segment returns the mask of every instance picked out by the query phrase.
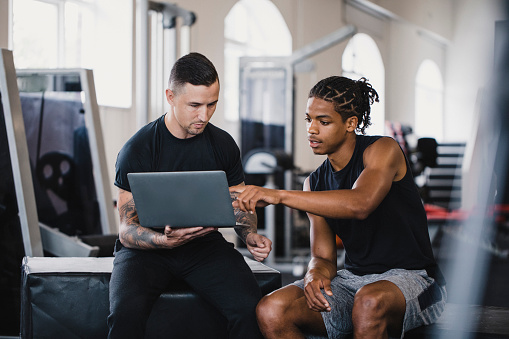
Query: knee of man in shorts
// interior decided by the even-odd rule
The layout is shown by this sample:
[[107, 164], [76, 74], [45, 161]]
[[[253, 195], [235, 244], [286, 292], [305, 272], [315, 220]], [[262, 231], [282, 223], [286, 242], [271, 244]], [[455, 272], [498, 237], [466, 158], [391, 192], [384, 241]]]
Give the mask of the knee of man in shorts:
[[356, 326], [364, 325], [362, 324], [367, 321], [371, 322], [376, 321], [382, 321], [384, 318], [386, 310], [383, 306], [384, 304], [383, 295], [380, 293], [374, 293], [366, 289], [362, 288], [356, 293], [354, 300], [354, 304], [352, 314], [352, 319], [355, 327]]

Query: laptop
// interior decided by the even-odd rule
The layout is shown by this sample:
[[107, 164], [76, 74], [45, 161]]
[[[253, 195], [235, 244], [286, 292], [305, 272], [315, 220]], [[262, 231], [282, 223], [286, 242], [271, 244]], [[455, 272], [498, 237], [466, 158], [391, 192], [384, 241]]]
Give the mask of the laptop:
[[143, 227], [162, 228], [168, 225], [175, 228], [182, 227], [232, 227], [236, 226], [236, 221], [229, 192], [227, 179], [224, 171], [186, 171], [182, 172], [159, 172], [129, 173], [128, 178], [140, 223]]

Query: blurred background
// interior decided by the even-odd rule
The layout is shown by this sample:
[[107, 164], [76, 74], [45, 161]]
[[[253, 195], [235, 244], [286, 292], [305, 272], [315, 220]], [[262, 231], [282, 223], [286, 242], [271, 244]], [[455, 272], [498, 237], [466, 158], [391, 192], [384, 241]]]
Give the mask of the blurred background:
[[[451, 303], [509, 308], [509, 210], [507, 188], [507, 139], [508, 57], [507, 36], [509, 29], [506, 0], [196, 0], [168, 1], [128, 0], [0, 0], [0, 48], [12, 51], [22, 105], [39, 221], [101, 250], [93, 254], [109, 256], [119, 226], [115, 207], [114, 166], [118, 150], [140, 127], [167, 112], [164, 92], [174, 60], [194, 50], [207, 56], [217, 67], [221, 84], [220, 99], [212, 123], [231, 133], [241, 149], [247, 183], [289, 189], [302, 189], [303, 180], [326, 158], [314, 155], [308, 146], [304, 118], [308, 90], [318, 81], [333, 74], [357, 79], [365, 76], [380, 95], [380, 102], [373, 105], [368, 134], [389, 135], [397, 140], [411, 161], [413, 173], [428, 214], [430, 237], [449, 284]], [[302, 276], [309, 258], [309, 223], [304, 213], [276, 206], [258, 211], [261, 230], [274, 241], [274, 251], [265, 264], [282, 271], [284, 285]], [[0, 194], [0, 224], [3, 234], [2, 298], [16, 309], [19, 258], [28, 253], [19, 230], [19, 220], [9, 224], [6, 217], [15, 195], [6, 188]], [[63, 189], [37, 175], [50, 163], [74, 169]], [[18, 314], [7, 309], [0, 326], [0, 335], [10, 333]], [[61, 70], [93, 70], [93, 88], [85, 88], [79, 75]], [[222, 231], [244, 255], [249, 255], [232, 231]], [[1, 177], [11, 177], [11, 166], [4, 160]], [[86, 122], [89, 108], [96, 111], [96, 120]], [[337, 239], [340, 267], [342, 251], [341, 240]], [[44, 255], [55, 255], [55, 251], [44, 250]], [[6, 150], [6, 138], [0, 140]]]

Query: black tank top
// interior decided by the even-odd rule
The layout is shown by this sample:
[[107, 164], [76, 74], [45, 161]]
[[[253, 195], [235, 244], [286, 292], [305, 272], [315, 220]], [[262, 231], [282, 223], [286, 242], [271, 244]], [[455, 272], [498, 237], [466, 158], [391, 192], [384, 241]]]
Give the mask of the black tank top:
[[[439, 283], [444, 283], [443, 278], [436, 264], [433, 254], [427, 227], [427, 219], [424, 208], [412, 176], [407, 159], [407, 170], [404, 178], [392, 184], [390, 191], [380, 204], [365, 220], [349, 219], [326, 219], [333, 232], [341, 238], [345, 249], [345, 268], [359, 275], [381, 273], [394, 268], [415, 269], [426, 269], [429, 275], [436, 279]], [[316, 170], [310, 176], [310, 186], [312, 191], [318, 191], [344, 189], [351, 189], [364, 168], [363, 159], [363, 153], [368, 146], [378, 140], [382, 136], [369, 136], [357, 135], [355, 148], [352, 157], [346, 167], [339, 171], [335, 172], [328, 159]]]

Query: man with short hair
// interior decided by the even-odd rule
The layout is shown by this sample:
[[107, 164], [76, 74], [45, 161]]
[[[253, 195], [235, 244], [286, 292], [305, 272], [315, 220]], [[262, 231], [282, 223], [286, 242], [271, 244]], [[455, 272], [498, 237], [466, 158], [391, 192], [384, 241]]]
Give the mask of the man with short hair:
[[[332, 338], [342, 338], [353, 334], [354, 338], [374, 338], [401, 337], [406, 330], [436, 321], [444, 308], [446, 297], [445, 282], [434, 258], [428, 232], [426, 215], [405, 155], [395, 140], [387, 137], [360, 135], [370, 123], [370, 105], [378, 99], [378, 94], [364, 78], [357, 81], [338, 76], [332, 76], [317, 83], [310, 91], [305, 115], [309, 145], [315, 154], [327, 155], [327, 160], [305, 180], [304, 191], [277, 190], [254, 186], [231, 188], [236, 192], [242, 192], [234, 204], [244, 211], [254, 212], [256, 206], [261, 207], [271, 204], [280, 204], [307, 212], [310, 222], [311, 259], [304, 279], [282, 288], [263, 298], [257, 309], [258, 322], [265, 338], [304, 338], [306, 334]], [[345, 252], [345, 269], [337, 271], [336, 234], [343, 241]]]
[[[230, 186], [239, 187], [244, 185], [244, 177], [239, 148], [228, 133], [209, 123], [215, 111], [219, 96], [219, 79], [214, 65], [204, 56], [198, 53], [191, 53], [177, 60], [172, 69], [166, 96], [170, 108], [169, 112], [140, 129], [123, 147], [117, 157], [115, 184], [119, 189], [118, 206], [120, 218], [119, 239], [116, 243], [114, 265], [110, 282], [110, 314], [108, 318], [109, 338], [143, 338], [147, 321], [153, 305], [172, 279], [181, 279], [226, 317], [228, 323], [229, 337], [243, 339], [261, 337], [256, 321], [255, 308], [261, 297], [261, 292], [252, 272], [241, 255], [231, 243], [227, 242], [216, 228], [208, 227], [176, 228], [167, 225], [162, 232], [140, 226], [127, 175], [132, 172], [191, 171], [224, 170]], [[265, 237], [256, 233], [256, 216], [235, 209], [237, 223], [250, 225], [235, 229], [255, 259], [260, 261], [266, 258], [271, 250], [271, 241]]]

